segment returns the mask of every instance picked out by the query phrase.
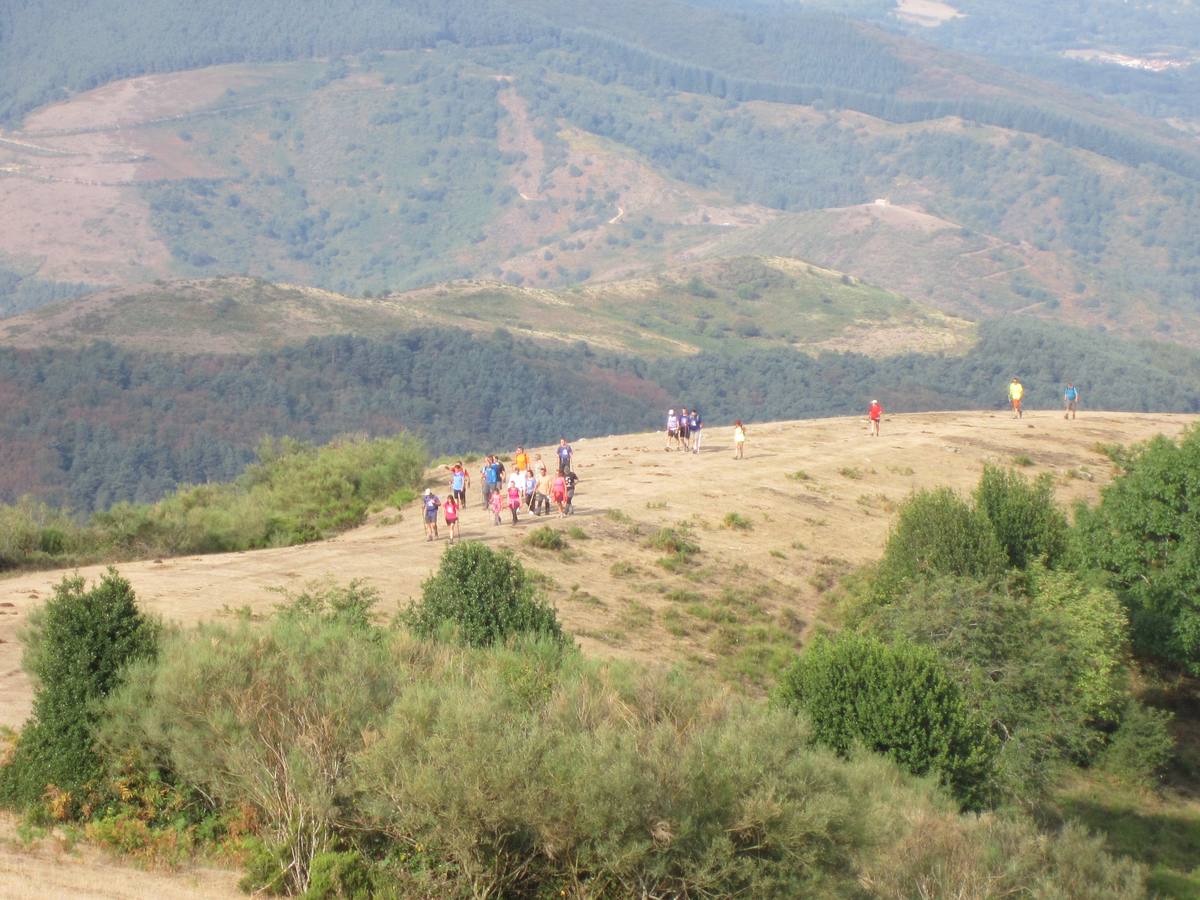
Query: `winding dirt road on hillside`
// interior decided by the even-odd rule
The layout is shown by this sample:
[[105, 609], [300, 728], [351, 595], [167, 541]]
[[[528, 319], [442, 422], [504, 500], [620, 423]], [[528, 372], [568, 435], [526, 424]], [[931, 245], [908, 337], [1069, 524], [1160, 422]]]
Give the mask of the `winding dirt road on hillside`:
[[[879, 440], [867, 437], [865, 418], [841, 418], [749, 425], [746, 459], [732, 460], [730, 427], [706, 429], [703, 453], [664, 452], [661, 433], [586, 439], [574, 444], [580, 481], [576, 516], [564, 520], [523, 518], [520, 526], [493, 526], [480, 508], [477, 488], [464, 520], [463, 537], [514, 548], [527, 563], [552, 578], [549, 591], [564, 623], [588, 654], [637, 658], [651, 663], [713, 658], [708, 633], [670, 628], [668, 588], [679, 586], [703, 593], [734, 584], [749, 590], [770, 614], [793, 629], [797, 640], [819, 615], [823, 594], [842, 572], [879, 556], [897, 503], [914, 489], [942, 484], [969, 492], [985, 462], [1031, 461], [1025, 473], [1052, 472], [1062, 503], [1095, 498], [1113, 471], [1099, 444], [1140, 442], [1159, 432], [1174, 436], [1198, 417], [1160, 414], [1085, 413], [1071, 423], [1053, 411], [1031, 412], [1018, 422], [1005, 413], [955, 412], [886, 416]], [[415, 597], [446, 544], [425, 542], [418, 509], [412, 507], [397, 522], [394, 509], [335, 539], [294, 548], [130, 563], [119, 566], [148, 610], [185, 624], [231, 615], [240, 607], [266, 613], [280, 598], [274, 587], [297, 588], [312, 580], [363, 578], [381, 592], [385, 614]], [[67, 571], [21, 574], [0, 581], [0, 724], [18, 727], [29, 713], [32, 687], [20, 667], [19, 628]], [[60, 892], [82, 897], [229, 895], [231, 881], [206, 882], [195, 895], [183, 875], [172, 881], [176, 893], [161, 893], [153, 884], [119, 893], [105, 874], [64, 883], [55, 854], [14, 851], [0, 822], [0, 896], [35, 896], [20, 884], [62, 885]], [[696, 563], [705, 573], [698, 583], [662, 570], [646, 539], [656, 528], [687, 521], [701, 550]], [[542, 523], [561, 529], [578, 525], [588, 537], [571, 539], [568, 555], [531, 549], [522, 538]], [[731, 530], [722, 522], [733, 511], [751, 522], [752, 528]], [[104, 567], [88, 567], [81, 574], [95, 578]]]

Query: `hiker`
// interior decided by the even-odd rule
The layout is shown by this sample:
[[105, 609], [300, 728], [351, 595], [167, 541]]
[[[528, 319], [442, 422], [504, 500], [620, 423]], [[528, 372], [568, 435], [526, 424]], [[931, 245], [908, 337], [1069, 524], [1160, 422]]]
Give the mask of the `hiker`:
[[666, 423], [666, 451], [670, 452], [672, 443], [678, 441], [679, 427], [679, 420], [673, 408], [669, 410]]
[[702, 418], [700, 413], [697, 409], [693, 408], [689, 418], [689, 428], [691, 433], [692, 443], [692, 451], [694, 455], [699, 453], [700, 449], [702, 434]]
[[523, 472], [529, 467], [529, 458], [527, 453], [522, 446], [518, 446], [513, 460], [515, 469], [519, 472]]
[[1009, 386], [1008, 391], [1014, 418], [1022, 418], [1022, 412], [1021, 405], [1024, 389], [1022, 384], [1018, 378], [1015, 376]]
[[427, 541], [434, 541], [438, 536], [438, 512], [440, 505], [440, 499], [427, 488], [424, 493], [423, 500], [423, 516]]
[[1064, 419], [1070, 418], [1074, 420], [1076, 413], [1079, 393], [1072, 383], [1068, 383], [1064, 395]]
[[880, 422], [884, 409], [878, 400], [872, 400], [868, 411], [869, 427], [869, 432], [873, 437], [878, 437], [880, 433]]
[[533, 513], [533, 500], [538, 494], [534, 493], [536, 487], [538, 487], [538, 482], [533, 473], [533, 469], [526, 469], [526, 509]]
[[456, 501], [456, 506], [461, 509], [465, 509], [467, 503], [466, 492], [470, 485], [470, 477], [462, 462], [458, 461], [451, 469], [450, 494]]
[[534, 509], [535, 514], [540, 515], [549, 514], [550, 506], [551, 483], [546, 466], [542, 463], [537, 474], [537, 483], [535, 488]]
[[577, 482], [580, 480], [576, 473], [572, 471], [566, 477], [566, 515], [574, 515], [573, 502]]
[[442, 506], [443, 513], [448, 530], [449, 542], [453, 543], [460, 537], [459, 520], [459, 515], [460, 503], [453, 492], [445, 501]]
[[501, 514], [504, 503], [504, 498], [502, 489], [498, 487], [490, 494], [490, 507], [493, 517], [493, 523], [497, 526], [501, 524]]
[[509, 485], [507, 492], [507, 505], [511, 514], [511, 524], [515, 526], [518, 522], [518, 514], [522, 501], [522, 490], [517, 484], [515, 478]]
[[564, 437], [562, 437], [557, 451], [559, 473], [564, 475], [571, 471], [573, 454], [573, 450]]
[[484, 465], [481, 471], [484, 508], [486, 511], [489, 507], [492, 494], [500, 488], [497, 482], [498, 475], [497, 474], [498, 470], [495, 466], [495, 457], [489, 454], [485, 459]]
[[679, 439], [683, 452], [687, 453], [690, 449], [690, 423], [689, 412], [687, 408], [682, 408], [678, 419], [679, 427]]
[[510, 486], [516, 486], [521, 496], [524, 497], [526, 486], [526, 477], [524, 469], [518, 469], [510, 476], [509, 483]]
[[560, 519], [566, 515], [565, 510], [567, 488], [565, 475], [561, 472], [553, 479], [551, 490], [552, 498], [558, 509]]
[[734, 459], [744, 459], [744, 446], [746, 439], [746, 434], [744, 426], [740, 419], [735, 421], [734, 430], [735, 455]]

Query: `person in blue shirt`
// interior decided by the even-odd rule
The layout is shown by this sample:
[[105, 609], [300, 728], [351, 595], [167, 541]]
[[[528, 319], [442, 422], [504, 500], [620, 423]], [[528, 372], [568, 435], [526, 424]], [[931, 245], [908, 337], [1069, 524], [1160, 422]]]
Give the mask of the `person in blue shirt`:
[[702, 418], [700, 413], [697, 409], [693, 408], [690, 413], [689, 420], [689, 427], [691, 435], [692, 446], [691, 447], [693, 454], [699, 454], [702, 435]]
[[1068, 383], [1064, 395], [1064, 419], [1075, 419], [1079, 395], [1078, 391], [1072, 383]]
[[563, 436], [560, 440], [560, 442], [557, 452], [559, 473], [565, 475], [571, 471], [573, 452], [571, 447]]
[[488, 455], [485, 459], [485, 463], [481, 472], [484, 507], [485, 511], [490, 508], [490, 501], [492, 493], [501, 487], [500, 465], [493, 455]]

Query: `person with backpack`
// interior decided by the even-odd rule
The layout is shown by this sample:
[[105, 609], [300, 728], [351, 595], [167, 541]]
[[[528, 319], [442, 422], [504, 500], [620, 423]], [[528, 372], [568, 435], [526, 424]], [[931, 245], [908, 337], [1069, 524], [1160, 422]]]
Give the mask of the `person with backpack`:
[[580, 479], [573, 470], [566, 477], [566, 515], [574, 515], [573, 505], [573, 501], [577, 483]]
[[1012, 414], [1013, 418], [1022, 418], [1022, 411], [1021, 407], [1024, 389], [1023, 385], [1017, 377], [1014, 377], [1008, 388], [1008, 393], [1012, 409]]
[[492, 495], [499, 487], [497, 481], [498, 475], [495, 466], [495, 457], [489, 454], [485, 459], [484, 465], [481, 471], [484, 506], [485, 510], [489, 508]]
[[529, 466], [529, 458], [527, 453], [522, 446], [518, 446], [513, 460], [514, 464], [514, 469], [519, 472], [524, 472]]
[[424, 493], [422, 502], [423, 506], [423, 515], [427, 542], [438, 538], [438, 513], [440, 505], [440, 499], [427, 488]]
[[868, 411], [869, 427], [869, 432], [873, 437], [878, 437], [880, 433], [880, 424], [882, 415], [884, 411], [882, 406], [878, 400], [872, 400]]
[[445, 501], [442, 506], [443, 513], [448, 530], [449, 542], [453, 543], [460, 537], [459, 520], [459, 514], [460, 504], [453, 492]]
[[563, 475], [571, 471], [573, 455], [573, 450], [564, 437], [559, 439], [561, 440], [557, 450], [559, 473]]
[[1068, 418], [1073, 419], [1075, 418], [1079, 396], [1079, 392], [1072, 383], [1068, 383], [1064, 395], [1064, 419]]
[[734, 458], [739, 460], [744, 458], [744, 447], [746, 439], [746, 431], [744, 426], [740, 419], [735, 421], [734, 430], [735, 456]]
[[689, 419], [689, 429], [691, 433], [692, 447], [692, 451], [694, 455], [700, 452], [702, 433], [702, 418], [700, 412], [694, 408], [691, 411]]
[[682, 451], [686, 453], [690, 451], [690, 423], [689, 412], [687, 408], [682, 408], [678, 418], [679, 428], [679, 440]]

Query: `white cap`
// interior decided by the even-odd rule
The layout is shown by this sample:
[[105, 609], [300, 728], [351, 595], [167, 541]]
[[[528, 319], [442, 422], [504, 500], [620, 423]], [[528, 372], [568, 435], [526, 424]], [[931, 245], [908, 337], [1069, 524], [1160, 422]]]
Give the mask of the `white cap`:
[[669, 411], [669, 414], [674, 414], [675, 411], [672, 407]]
[[427, 488], [426, 488], [423, 495], [428, 496], [432, 494], [431, 489]]

